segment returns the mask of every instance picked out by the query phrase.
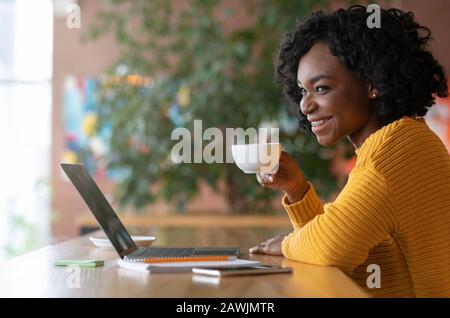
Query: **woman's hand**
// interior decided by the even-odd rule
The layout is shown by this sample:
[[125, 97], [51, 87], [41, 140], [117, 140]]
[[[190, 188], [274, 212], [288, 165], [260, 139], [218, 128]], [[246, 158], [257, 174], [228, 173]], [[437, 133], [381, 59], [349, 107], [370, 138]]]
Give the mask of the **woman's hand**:
[[285, 235], [279, 235], [275, 237], [267, 240], [256, 246], [249, 249], [249, 252], [253, 254], [265, 254], [269, 255], [282, 256], [282, 242], [285, 237]]
[[257, 173], [257, 181], [264, 187], [285, 192], [290, 203], [293, 203], [301, 200], [308, 190], [309, 186], [303, 174], [294, 159], [289, 154], [284, 151], [281, 152], [278, 171], [274, 174], [265, 174]]

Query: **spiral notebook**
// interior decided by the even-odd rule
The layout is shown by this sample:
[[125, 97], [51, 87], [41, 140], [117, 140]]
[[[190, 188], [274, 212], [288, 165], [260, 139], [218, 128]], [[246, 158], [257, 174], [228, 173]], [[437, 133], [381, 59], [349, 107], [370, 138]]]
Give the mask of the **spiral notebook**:
[[137, 247], [136, 245], [111, 206], [93, 179], [89, 174], [84, 165], [74, 164], [61, 164], [62, 168], [85, 202], [117, 252], [122, 259], [129, 261], [133, 261], [149, 263], [176, 262], [222, 261], [235, 260], [239, 253], [239, 247]]
[[131, 262], [119, 259], [117, 264], [122, 268], [136, 271], [141, 272], [161, 273], [184, 272], [191, 272], [193, 267], [200, 267], [204, 268], [213, 267], [215, 268], [220, 267], [240, 267], [257, 266], [261, 264], [259, 261], [239, 259], [237, 259], [230, 261], [217, 261], [195, 262], [170, 262], [154, 264], [148, 264], [140, 262]]
[[190, 247], [186, 248], [178, 248], [149, 247], [145, 248], [139, 248], [132, 253], [123, 257], [124, 260], [129, 261], [134, 261], [148, 263], [160, 263], [183, 262], [200, 262], [223, 261], [235, 260], [239, 252], [239, 248], [231, 247], [232, 248], [222, 247], [218, 247], [210, 248], [206, 247], [200, 248], [194, 248]]

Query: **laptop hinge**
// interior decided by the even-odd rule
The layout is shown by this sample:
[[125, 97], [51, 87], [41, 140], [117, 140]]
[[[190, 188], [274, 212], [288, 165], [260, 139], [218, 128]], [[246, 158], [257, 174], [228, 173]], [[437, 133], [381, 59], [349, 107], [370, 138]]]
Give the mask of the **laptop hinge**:
[[120, 254], [120, 256], [123, 260], [126, 256], [133, 254], [135, 252], [140, 248], [137, 247], [132, 247], [124, 251]]

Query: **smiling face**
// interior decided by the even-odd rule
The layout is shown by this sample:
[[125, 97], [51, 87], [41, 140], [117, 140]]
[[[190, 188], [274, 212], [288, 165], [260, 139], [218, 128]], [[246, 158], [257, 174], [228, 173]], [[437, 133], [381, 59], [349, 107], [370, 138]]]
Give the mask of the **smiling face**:
[[308, 119], [311, 123], [313, 132], [322, 146], [332, 146], [346, 136], [355, 147], [359, 148], [365, 139], [373, 132], [380, 128], [374, 108], [369, 101], [378, 93], [370, 84], [357, 78], [355, 74], [348, 70], [338, 57], [331, 54], [327, 44], [318, 42], [300, 59], [297, 76], [298, 85], [303, 96], [300, 105], [300, 110]]

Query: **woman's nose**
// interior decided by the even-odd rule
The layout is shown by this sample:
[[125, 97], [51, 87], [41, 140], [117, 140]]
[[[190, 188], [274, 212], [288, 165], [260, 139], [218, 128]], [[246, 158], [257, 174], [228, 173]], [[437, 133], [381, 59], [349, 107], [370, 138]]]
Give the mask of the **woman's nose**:
[[309, 114], [313, 113], [318, 107], [317, 103], [314, 100], [310, 99], [306, 96], [304, 97], [303, 97], [300, 103], [300, 111], [303, 115], [307, 116]]

